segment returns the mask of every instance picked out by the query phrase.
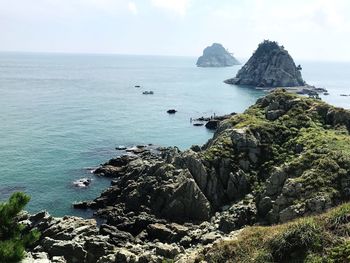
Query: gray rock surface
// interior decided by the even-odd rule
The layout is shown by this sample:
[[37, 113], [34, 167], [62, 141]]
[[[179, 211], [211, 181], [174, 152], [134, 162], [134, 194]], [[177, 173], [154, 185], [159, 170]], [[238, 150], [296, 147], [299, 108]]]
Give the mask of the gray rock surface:
[[210, 46], [205, 48], [202, 56], [198, 58], [196, 65], [199, 67], [226, 67], [240, 64], [238, 60], [224, 48], [221, 44], [215, 43]]
[[229, 84], [244, 85], [259, 87], [285, 87], [304, 86], [305, 83], [301, 75], [301, 68], [296, 66], [292, 58], [286, 50], [276, 42], [266, 40], [260, 44], [252, 56], [244, 66], [240, 69], [235, 78], [224, 81]]

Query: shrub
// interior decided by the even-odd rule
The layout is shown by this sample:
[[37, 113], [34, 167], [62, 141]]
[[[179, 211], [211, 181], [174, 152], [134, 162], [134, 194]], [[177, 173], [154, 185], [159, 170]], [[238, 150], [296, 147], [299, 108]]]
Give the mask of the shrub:
[[39, 237], [39, 232], [34, 230], [30, 231], [25, 231], [24, 226], [20, 224], [16, 221], [16, 217], [29, 201], [30, 197], [23, 193], [17, 192], [12, 195], [7, 202], [0, 204], [0, 262], [17, 262], [21, 260], [24, 256], [25, 248], [33, 244]]
[[298, 257], [303, 258], [308, 250], [317, 250], [322, 246], [321, 241], [321, 229], [314, 220], [310, 218], [305, 218], [307, 219], [302, 219], [289, 225], [278, 235], [274, 239], [270, 241], [270, 245], [273, 257], [277, 262], [282, 261], [287, 259], [291, 257]]

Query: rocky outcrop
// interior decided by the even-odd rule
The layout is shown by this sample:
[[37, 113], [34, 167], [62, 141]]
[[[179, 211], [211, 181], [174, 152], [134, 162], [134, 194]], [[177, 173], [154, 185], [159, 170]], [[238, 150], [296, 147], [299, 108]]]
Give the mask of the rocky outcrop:
[[296, 66], [292, 58], [286, 50], [276, 42], [266, 40], [260, 44], [252, 56], [244, 66], [240, 69], [235, 78], [224, 81], [229, 84], [244, 85], [269, 88], [276, 87], [285, 87], [304, 86], [305, 83], [301, 75], [301, 66]]
[[238, 230], [248, 225], [282, 223], [298, 217], [319, 213], [339, 203], [350, 199], [350, 112], [333, 107], [321, 101], [298, 96], [279, 89], [260, 99], [242, 114], [238, 114], [220, 122], [214, 136], [203, 146], [193, 146], [191, 150], [181, 151], [175, 147], [138, 151], [112, 159], [97, 169], [94, 174], [111, 178], [111, 185], [98, 197], [91, 201], [83, 201], [75, 204], [76, 209], [94, 209], [94, 215], [104, 223], [97, 227], [95, 220], [86, 220], [74, 217], [54, 218], [45, 213], [24, 217], [20, 220], [30, 228], [38, 228], [42, 233], [41, 239], [28, 257], [37, 258], [41, 257], [50, 260], [64, 260], [69, 262], [161, 262], [166, 259], [183, 262], [199, 249], [230, 237]]
[[202, 56], [198, 58], [196, 65], [199, 67], [226, 67], [240, 64], [238, 60], [230, 53], [220, 44], [216, 43], [215, 43], [210, 46], [205, 48]]

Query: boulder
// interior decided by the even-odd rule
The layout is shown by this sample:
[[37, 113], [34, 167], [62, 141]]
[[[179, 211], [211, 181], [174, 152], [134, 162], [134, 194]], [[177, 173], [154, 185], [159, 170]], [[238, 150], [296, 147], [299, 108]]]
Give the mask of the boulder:
[[210, 130], [214, 130], [217, 129], [220, 122], [219, 120], [209, 120], [205, 125], [206, 128]]

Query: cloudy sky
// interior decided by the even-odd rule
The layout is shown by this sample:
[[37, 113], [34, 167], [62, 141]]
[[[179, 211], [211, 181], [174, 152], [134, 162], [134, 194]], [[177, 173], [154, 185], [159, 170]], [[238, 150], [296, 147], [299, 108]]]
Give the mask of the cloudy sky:
[[350, 1], [344, 0], [188, 0], [0, 0], [0, 51], [26, 51], [100, 53], [176, 55], [196, 56], [200, 54], [203, 48], [213, 42], [220, 42], [237, 56], [242, 58], [249, 57], [259, 42], [265, 39], [275, 40], [284, 45], [296, 59], [337, 60], [350, 61]]

